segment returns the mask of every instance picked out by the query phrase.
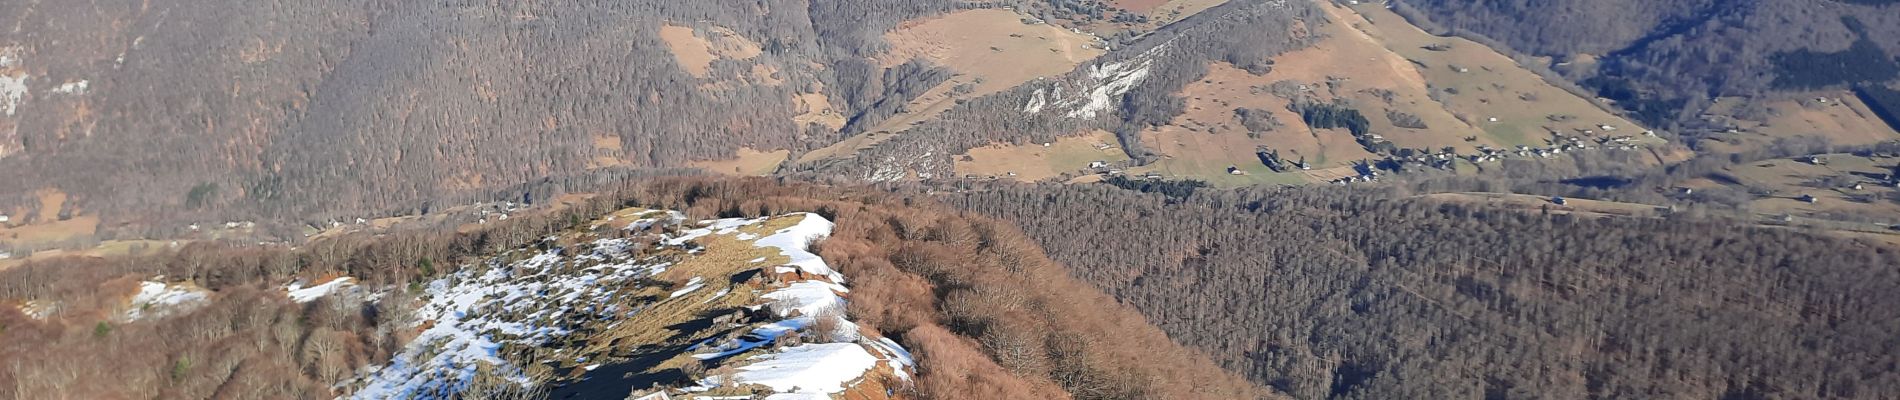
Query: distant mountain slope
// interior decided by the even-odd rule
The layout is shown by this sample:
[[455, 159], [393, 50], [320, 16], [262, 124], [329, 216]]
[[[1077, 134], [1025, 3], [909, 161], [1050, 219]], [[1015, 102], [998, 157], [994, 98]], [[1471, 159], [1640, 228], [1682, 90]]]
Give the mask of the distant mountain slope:
[[[0, 215], [98, 217], [87, 232], [132, 238], [176, 234], [194, 221], [257, 220], [272, 240], [297, 238], [294, 221], [315, 224], [429, 208], [419, 203], [445, 198], [457, 201], [541, 179], [599, 172], [694, 166], [755, 175], [788, 167], [856, 177], [947, 176], [953, 154], [993, 141], [1045, 140], [1086, 124], [1123, 134], [1125, 146], [1140, 147], [1133, 127], [1166, 119], [1179, 87], [1201, 75], [1208, 59], [1261, 69], [1269, 56], [1304, 44], [1292, 31], [1311, 12], [1305, 0], [1187, 1], [1164, 6], [1166, 27], [1097, 2], [972, 3], [941, 0], [882, 2], [827, 0], [475, 3], [425, 3], [358, 0], [318, 3], [190, 1], [148, 4], [87, 5], [22, 2], [1, 5], [0, 48]], [[1022, 110], [1037, 91], [1067, 90], [1045, 116]], [[940, 38], [972, 24], [1006, 30], [981, 37]], [[1031, 56], [1052, 60], [1024, 69], [1008, 63]], [[48, 225], [51, 218], [25, 218], [13, 225]], [[1126, 77], [1094, 77], [1112, 64]], [[37, 193], [59, 193], [59, 203]]]
[[815, 94], [848, 118], [882, 99], [890, 82], [872, 58], [883, 50], [880, 35], [899, 21], [946, 11], [955, 4], [934, 0], [895, 2], [816, 1], [520, 2], [246, 2], [198, 0], [184, 2], [88, 4], [56, 2], [4, 2], [0, 12], [0, 148], [0, 213], [10, 212], [35, 190], [57, 187], [88, 212], [120, 221], [184, 209], [231, 211], [235, 214], [311, 217], [403, 207], [441, 193], [507, 185], [595, 168], [684, 166], [688, 161], [731, 157], [738, 148], [799, 150], [837, 140], [835, 131], [801, 122], [793, 98]]
[[954, 177], [953, 156], [991, 143], [1049, 143], [1058, 137], [1089, 135], [1097, 129], [1113, 132], [1130, 157], [1153, 157], [1141, 144], [1141, 129], [1162, 124], [1182, 112], [1181, 88], [1205, 76], [1209, 62], [1225, 62], [1250, 70], [1262, 70], [1271, 66], [1270, 57], [1309, 45], [1312, 39], [1300, 33], [1301, 21], [1323, 18], [1308, 0], [1237, 0], [1223, 3], [1116, 46], [1104, 55], [1059, 76], [1042, 79], [963, 102], [931, 119], [918, 122], [900, 134], [860, 149], [855, 156], [804, 161], [793, 169], [872, 180]]
[[[1623, 103], [1649, 122], [1684, 121], [1707, 106], [1715, 96], [1742, 96], [1825, 87], [1839, 88], [1869, 80], [1884, 81], [1895, 79], [1895, 55], [1900, 55], [1900, 3], [1888, 1], [1792, 0], [1692, 0], [1688, 1], [1584, 0], [1533, 1], [1397, 0], [1398, 9], [1446, 30], [1480, 35], [1524, 53], [1556, 57], [1570, 63], [1567, 75]], [[1835, 53], [1841, 62], [1821, 65], [1805, 65], [1778, 60], [1790, 55], [1808, 59], [1819, 53]]]

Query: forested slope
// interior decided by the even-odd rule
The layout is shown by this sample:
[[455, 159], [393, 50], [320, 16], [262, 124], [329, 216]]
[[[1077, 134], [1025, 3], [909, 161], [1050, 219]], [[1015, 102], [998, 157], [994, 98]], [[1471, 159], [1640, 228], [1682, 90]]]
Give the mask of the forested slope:
[[[883, 69], [869, 58], [883, 47], [878, 35], [902, 20], [951, 10], [951, 2], [751, 1], [605, 3], [582, 1], [520, 3], [345, 1], [238, 2], [209, 0], [144, 4], [5, 2], [0, 9], [0, 77], [8, 81], [6, 112], [0, 116], [0, 213], [32, 203], [29, 193], [51, 187], [67, 193], [83, 212], [121, 221], [184, 209], [215, 210], [222, 216], [325, 218], [404, 207], [439, 194], [508, 185], [596, 168], [683, 167], [687, 161], [730, 157], [738, 147], [797, 150], [836, 141], [837, 132], [795, 123], [794, 94], [820, 92], [850, 117], [888, 95]], [[740, 49], [706, 61], [706, 72], [682, 66], [659, 31], [666, 27], [683, 27], [696, 38]]]
[[[1594, 1], [1511, 1], [1407, 0], [1398, 2], [1400, 12], [1449, 32], [1480, 36], [1523, 53], [1554, 57], [1574, 64], [1557, 68], [1604, 96], [1620, 101], [1650, 123], [1685, 122], [1698, 113], [1716, 96], [1746, 96], [1821, 88], [1841, 88], [1866, 81], [1880, 82], [1894, 80], [1895, 56], [1900, 54], [1900, 4], [1884, 1], [1790, 0]], [[1791, 55], [1811, 60], [1824, 53], [1844, 61], [1815, 65], [1793, 64], [1777, 60]]]
[[1900, 393], [1900, 376], [1890, 367], [1896, 360], [1896, 288], [1900, 288], [1900, 250], [1800, 232], [1691, 219], [1591, 218], [1469, 207], [1390, 197], [1375, 191], [1328, 189], [1203, 190], [1183, 199], [1096, 185], [1075, 186], [1007, 186], [944, 196], [959, 207], [1015, 222], [1078, 275], [1141, 310], [1178, 340], [1200, 348], [1250, 378], [1301, 398], [1890, 398]]

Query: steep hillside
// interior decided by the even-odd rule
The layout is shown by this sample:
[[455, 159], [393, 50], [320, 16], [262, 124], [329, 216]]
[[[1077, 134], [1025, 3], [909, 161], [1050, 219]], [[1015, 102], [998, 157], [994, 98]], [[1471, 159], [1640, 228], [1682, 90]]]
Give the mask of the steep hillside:
[[54, 206], [104, 218], [114, 231], [171, 217], [167, 228], [186, 225], [174, 215], [315, 220], [392, 211], [441, 196], [468, 193], [595, 169], [669, 167], [733, 157], [742, 148], [763, 152], [817, 148], [838, 139], [837, 130], [802, 115], [818, 112], [852, 120], [893, 93], [878, 57], [885, 51], [882, 35], [900, 21], [949, 11], [952, 3], [924, 0], [898, 3], [771, 1], [672, 2], [611, 4], [567, 1], [533, 3], [265, 2], [199, 1], [97, 5], [33, 2], [0, 3], [0, 73], [0, 211], [31, 203], [34, 191], [52, 189], [70, 194], [70, 204]]
[[802, 156], [799, 162], [856, 156], [857, 152], [904, 132], [913, 126], [932, 120], [954, 107], [972, 99], [1004, 91], [1025, 83], [1071, 72], [1078, 65], [1101, 55], [1106, 43], [1095, 37], [1068, 30], [1013, 11], [1001, 9], [977, 9], [906, 22], [887, 34], [884, 40], [893, 48], [879, 59], [882, 64], [890, 68], [915, 59], [942, 66], [952, 74], [906, 101], [893, 103], [892, 115], [871, 124], [853, 124], [861, 134]]

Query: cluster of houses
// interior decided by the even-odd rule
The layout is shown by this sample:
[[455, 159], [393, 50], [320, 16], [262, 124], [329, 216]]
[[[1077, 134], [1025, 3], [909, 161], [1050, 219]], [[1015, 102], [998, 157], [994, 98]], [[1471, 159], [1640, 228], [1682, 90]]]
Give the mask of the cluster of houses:
[[1577, 136], [1561, 136], [1553, 140], [1548, 140], [1549, 146], [1539, 147], [1520, 145], [1513, 149], [1495, 148], [1483, 144], [1477, 147], [1478, 153], [1461, 157], [1473, 163], [1484, 163], [1512, 157], [1534, 157], [1546, 158], [1570, 151], [1578, 151], [1602, 149], [1611, 149], [1632, 150], [1638, 148], [1632, 136], [1597, 137], [1591, 142]]
[[1380, 176], [1380, 172], [1371, 162], [1361, 161], [1353, 164], [1353, 169], [1356, 174], [1345, 177], [1332, 180], [1331, 183], [1337, 185], [1343, 185], [1352, 183], [1367, 182], [1374, 182], [1378, 180]]
[[[250, 229], [254, 228], [256, 224], [252, 221], [227, 221], [222, 224], [225, 230]], [[199, 224], [188, 224], [187, 229], [194, 232], [200, 231], [204, 228]]]
[[[1894, 172], [1882, 175], [1877, 174], [1869, 176], [1875, 180], [1874, 184], [1900, 189], [1900, 166], [1896, 166]], [[1808, 155], [1797, 158], [1800, 162], [1812, 165], [1821, 166], [1828, 165], [1828, 158], [1824, 155]], [[1838, 190], [1853, 191], [1859, 191], [1866, 190], [1870, 182], [1859, 180], [1842, 186]], [[1807, 203], [1817, 203], [1819, 199], [1811, 195], [1805, 194], [1795, 199]]]
[[477, 224], [485, 224], [492, 215], [498, 221], [506, 221], [510, 216], [510, 214], [520, 209], [520, 206], [513, 202], [501, 202], [497, 203], [477, 203], [478, 215]]
[[[1329, 182], [1336, 184], [1377, 181], [1379, 170], [1400, 171], [1425, 168], [1445, 170], [1453, 168], [1459, 159], [1475, 164], [1494, 162], [1507, 158], [1547, 158], [1567, 152], [1603, 149], [1633, 150], [1638, 147], [1635, 136], [1596, 136], [1588, 139], [1582, 136], [1558, 135], [1552, 139], [1546, 140], [1547, 146], [1539, 147], [1520, 145], [1513, 148], [1498, 148], [1487, 145], [1478, 145], [1474, 154], [1458, 154], [1453, 146], [1434, 151], [1429, 149], [1393, 148], [1375, 133], [1361, 138], [1362, 143], [1384, 144], [1377, 148], [1388, 156], [1379, 160], [1354, 163], [1356, 175], [1335, 179]], [[1615, 127], [1605, 126], [1600, 127], [1608, 131], [1614, 131]], [[1267, 156], [1263, 155], [1262, 160], [1272, 166]], [[1646, 131], [1645, 135], [1654, 136], [1654, 131]], [[1595, 134], [1595, 130], [1587, 130], [1585, 134]], [[1375, 150], [1369, 144], [1368, 150]]]
[[[1066, 28], [1073, 33], [1088, 36], [1092, 38], [1092, 43], [1083, 45], [1084, 48], [1099, 48], [1105, 50], [1112, 50], [1108, 41], [1091, 32], [1084, 31], [1078, 28], [1072, 27]], [[1040, 25], [1048, 23], [1045, 19], [1031, 15], [1021, 14], [1020, 22], [1026, 25]], [[1017, 7], [1011, 6], [1004, 6], [1000, 9], [1015, 11]]]
[[[1087, 173], [1105, 176], [1121, 176], [1125, 174], [1123, 167], [1125, 163], [1120, 163], [1103, 160], [1096, 160], [1089, 163], [1085, 170]], [[1141, 178], [1151, 180], [1162, 180], [1164, 176], [1155, 172], [1149, 172], [1142, 175]], [[1016, 176], [1012, 171], [1008, 176]]]
[[[999, 179], [1004, 177], [1008, 177], [1012, 178], [1018, 176], [1018, 173], [1010, 171], [1001, 176], [993, 175], [986, 175], [966, 174], [963, 178], [967, 180], [979, 180], [977, 179], [994, 180]], [[1115, 172], [1119, 173], [1119, 169]]]
[[[527, 204], [518, 203], [510, 201], [500, 201], [498, 202], [478, 202], [467, 206], [474, 213], [476, 218], [474, 222], [478, 224], [484, 224], [490, 220], [507, 220], [511, 213], [527, 208]], [[346, 225], [366, 226], [371, 224], [372, 220], [361, 217], [350, 219], [335, 219], [322, 223], [313, 223], [308, 226], [315, 229], [340, 228]], [[464, 208], [458, 207], [449, 211], [451, 214], [461, 212]], [[427, 214], [431, 212], [425, 207], [420, 213]], [[196, 224], [192, 228], [196, 231]]]

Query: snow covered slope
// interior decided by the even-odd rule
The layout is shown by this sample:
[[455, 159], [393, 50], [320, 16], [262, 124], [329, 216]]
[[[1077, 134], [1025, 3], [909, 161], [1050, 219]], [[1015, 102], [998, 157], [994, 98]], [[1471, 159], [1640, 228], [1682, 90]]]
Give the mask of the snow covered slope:
[[[550, 236], [535, 248], [506, 252], [432, 282], [420, 292], [416, 312], [418, 335], [390, 364], [368, 368], [343, 386], [354, 390], [352, 398], [442, 398], [504, 386], [549, 392], [555, 397], [622, 398], [634, 390], [657, 388], [676, 398], [757, 394], [774, 398], [826, 398], [875, 380], [880, 388], [909, 379], [911, 359], [901, 346], [845, 319], [846, 279], [806, 246], [830, 234], [831, 222], [816, 214], [800, 213], [774, 217], [687, 222], [679, 213], [629, 209], [596, 220], [587, 230]], [[346, 278], [319, 285], [287, 288], [292, 299], [306, 301], [355, 286]]]
[[296, 282], [286, 287], [286, 296], [297, 303], [306, 303], [339, 292], [355, 292], [358, 288], [351, 277], [342, 277], [306, 287], [303, 282]]
[[175, 313], [185, 312], [203, 305], [208, 298], [204, 290], [193, 286], [181, 284], [167, 284], [159, 282], [146, 281], [140, 283], [139, 291], [133, 296], [123, 316], [124, 320], [131, 321], [152, 318], [158, 318]]

